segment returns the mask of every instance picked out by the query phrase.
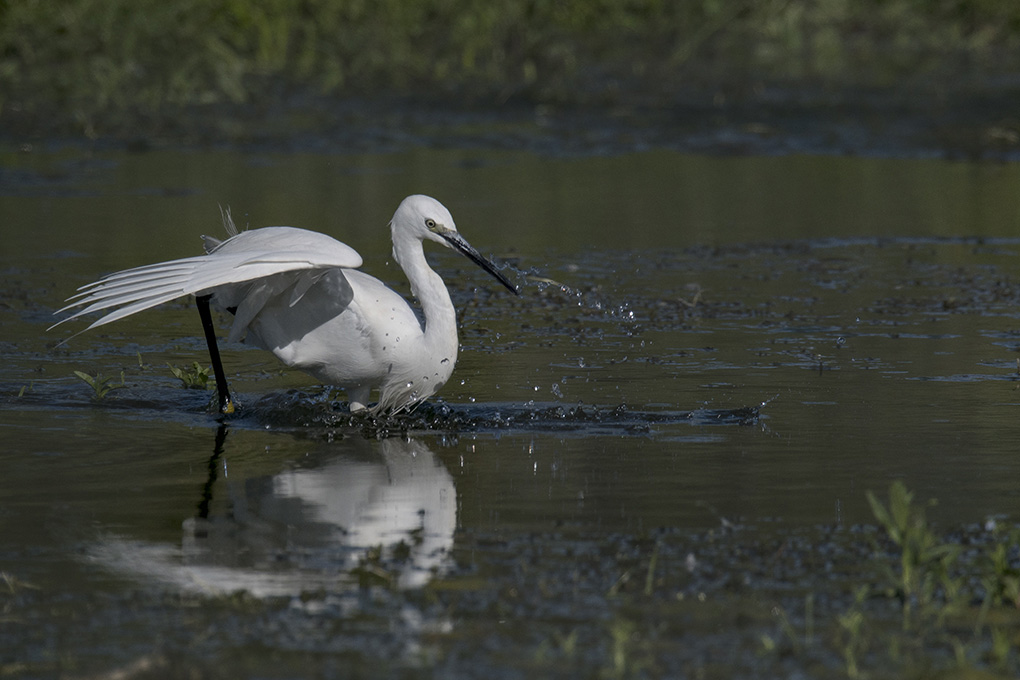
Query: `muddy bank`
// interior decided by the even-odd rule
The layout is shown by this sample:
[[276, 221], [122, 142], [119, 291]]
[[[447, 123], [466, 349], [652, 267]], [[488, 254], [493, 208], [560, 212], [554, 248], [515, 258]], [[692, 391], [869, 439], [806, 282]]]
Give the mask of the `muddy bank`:
[[544, 155], [611, 154], [658, 149], [719, 155], [844, 154], [889, 157], [1016, 161], [1020, 155], [1020, 85], [996, 83], [934, 83], [925, 87], [881, 88], [832, 87], [800, 83], [770, 84], [757, 82], [689, 88], [668, 98], [636, 93], [611, 104], [537, 103], [521, 99], [483, 104], [426, 96], [328, 96], [307, 92], [289, 95], [277, 101], [243, 105], [221, 104], [183, 109], [171, 117], [139, 121], [106, 129], [102, 134], [51, 128], [46, 123], [57, 119], [7, 113], [3, 138], [8, 148], [34, 149], [69, 144], [104, 149], [144, 150], [189, 147], [285, 152], [387, 152], [423, 147], [527, 150]]

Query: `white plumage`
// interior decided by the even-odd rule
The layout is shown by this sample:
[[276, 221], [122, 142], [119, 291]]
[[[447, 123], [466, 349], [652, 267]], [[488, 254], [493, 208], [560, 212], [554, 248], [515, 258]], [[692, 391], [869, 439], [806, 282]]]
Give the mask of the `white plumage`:
[[[83, 286], [58, 313], [77, 309], [59, 324], [93, 312], [108, 311], [84, 330], [94, 328], [185, 295], [196, 295], [206, 323], [208, 302], [235, 315], [229, 340], [242, 340], [273, 352], [284, 364], [306, 371], [324, 383], [346, 388], [352, 411], [367, 407], [373, 387], [380, 390], [374, 411], [401, 411], [436, 393], [451, 375], [457, 358], [456, 314], [446, 287], [424, 258], [423, 240], [434, 240], [467, 256], [516, 294], [516, 287], [462, 238], [447, 208], [431, 197], [413, 194], [402, 201], [390, 222], [394, 258], [404, 271], [421, 306], [424, 324], [401, 296], [375, 278], [356, 270], [363, 262], [356, 250], [324, 234], [288, 227], [269, 227], [237, 233], [227, 213], [228, 240], [203, 237], [207, 254], [120, 271]], [[223, 412], [232, 411], [210, 324], [206, 326]]]

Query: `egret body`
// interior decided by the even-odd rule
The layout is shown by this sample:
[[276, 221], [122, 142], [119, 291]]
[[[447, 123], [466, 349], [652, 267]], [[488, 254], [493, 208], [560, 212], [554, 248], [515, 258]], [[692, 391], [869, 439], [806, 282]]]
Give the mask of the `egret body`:
[[285, 364], [305, 371], [323, 383], [345, 388], [352, 411], [369, 408], [371, 390], [378, 389], [374, 412], [407, 410], [438, 391], [451, 376], [458, 354], [456, 312], [442, 278], [430, 268], [424, 254], [423, 241], [435, 241], [468, 257], [517, 295], [516, 287], [460, 235], [448, 210], [433, 198], [413, 194], [402, 201], [390, 222], [394, 259], [404, 272], [421, 307], [422, 321], [404, 298], [377, 279], [358, 270], [363, 260], [354, 249], [324, 234], [288, 227], [267, 227], [238, 233], [227, 213], [225, 219], [230, 237], [225, 240], [204, 236], [206, 255], [164, 262], [113, 273], [82, 287], [61, 311], [77, 310], [59, 324], [92, 312], [110, 310], [84, 330], [94, 328], [185, 295], [196, 296], [215, 372], [221, 412], [234, 411], [218, 352], [209, 307], [210, 303], [235, 315], [229, 338], [268, 349]]

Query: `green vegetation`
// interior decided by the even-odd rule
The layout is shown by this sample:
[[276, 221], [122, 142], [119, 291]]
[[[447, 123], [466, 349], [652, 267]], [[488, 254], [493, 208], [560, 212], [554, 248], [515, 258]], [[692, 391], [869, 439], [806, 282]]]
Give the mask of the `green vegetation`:
[[172, 374], [180, 380], [185, 388], [192, 389], [208, 389], [209, 385], [210, 373], [211, 368], [204, 368], [196, 360], [191, 369], [167, 364]]
[[[904, 632], [915, 627], [915, 618], [933, 616], [939, 619], [949, 613], [949, 608], [942, 605], [954, 601], [961, 584], [950, 576], [950, 570], [961, 552], [960, 546], [941, 542], [938, 536], [928, 525], [923, 508], [913, 504], [913, 496], [899, 480], [890, 486], [888, 508], [869, 490], [867, 497], [873, 513], [891, 540], [900, 549], [899, 570], [886, 567], [888, 584], [884, 594], [902, 601]], [[945, 595], [944, 600], [936, 598], [937, 592]]]
[[[863, 584], [856, 593], [852, 607], [837, 617], [836, 645], [844, 659], [847, 675], [852, 678], [867, 677], [875, 671], [866, 669], [866, 663], [911, 677], [920, 671], [960, 674], [948, 677], [977, 677], [980, 672], [1016, 673], [1020, 648], [1020, 570], [1015, 565], [1017, 547], [1020, 543], [1020, 528], [997, 529], [994, 542], [962, 563], [963, 545], [941, 539], [925, 518], [924, 507], [913, 503], [913, 496], [899, 480], [890, 486], [887, 506], [871, 492], [866, 493], [873, 513], [898, 555], [895, 567], [884, 560], [886, 552], [876, 545], [875, 562], [884, 579]], [[896, 602], [903, 618], [899, 630], [889, 625], [882, 602]]]
[[[887, 500], [870, 492], [866, 495], [878, 526], [836, 531], [801, 542], [788, 535], [775, 542], [725, 539], [728, 554], [719, 573], [706, 563], [706, 573], [723, 576], [723, 591], [707, 592], [707, 581], [695, 578], [701, 567], [664, 545], [664, 538], [644, 538], [643, 559], [625, 572], [608, 588], [607, 597], [615, 605], [600, 637], [605, 677], [642, 677], [671, 654], [680, 640], [698, 640], [696, 631], [706, 631], [706, 649], [718, 630], [730, 630], [729, 649], [738, 650], [741, 630], [754, 631], [763, 676], [783, 677], [792, 666], [810, 677], [889, 678], [1015, 678], [1020, 670], [1020, 525], [1001, 526], [992, 520], [982, 527], [957, 528], [955, 537], [946, 538], [926, 518], [925, 509], [935, 502], [919, 503], [901, 481], [890, 485]], [[570, 660], [551, 635], [539, 649], [542, 659]], [[644, 588], [627, 584], [642, 568], [641, 563], [648, 564]], [[699, 586], [693, 597], [684, 596], [684, 572]], [[827, 552], [819, 563], [810, 564], [812, 548]], [[792, 575], [781, 579], [773, 591], [765, 584], [778, 574]], [[569, 631], [571, 639], [586, 632], [582, 625]], [[703, 545], [716, 539], [704, 535], [697, 543]], [[675, 563], [664, 569], [662, 561]]]
[[22, 0], [0, 3], [0, 124], [61, 126], [93, 134], [184, 125], [178, 113], [210, 106], [269, 103], [297, 90], [343, 96], [354, 94], [455, 95], [455, 101], [503, 102], [511, 98], [550, 103], [661, 101], [685, 87], [728, 80], [740, 85], [750, 79], [809, 80], [878, 86], [933, 74], [942, 78], [959, 66], [977, 74], [1014, 69], [1020, 61], [1020, 4], [1010, 0], [696, 0], [688, 3], [653, 0], [542, 0], [487, 2], [480, 0], [377, 0], [276, 0], [262, 4], [232, 0]]
[[107, 394], [113, 390], [127, 387], [126, 386], [123, 372], [121, 372], [119, 383], [114, 383], [112, 378], [104, 378], [98, 373], [94, 376], [75, 370], [74, 374], [93, 389], [93, 398], [98, 401], [106, 397]]

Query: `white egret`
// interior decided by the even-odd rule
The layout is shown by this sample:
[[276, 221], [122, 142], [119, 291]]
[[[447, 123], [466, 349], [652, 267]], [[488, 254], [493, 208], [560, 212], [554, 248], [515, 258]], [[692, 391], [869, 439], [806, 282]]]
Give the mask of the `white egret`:
[[409, 280], [411, 291], [420, 303], [423, 322], [404, 298], [377, 279], [357, 270], [363, 260], [354, 249], [324, 234], [290, 227], [268, 227], [238, 232], [227, 211], [223, 218], [230, 237], [224, 240], [203, 236], [206, 254], [115, 272], [84, 286], [57, 313], [79, 308], [55, 326], [93, 312], [112, 309], [84, 330], [100, 326], [185, 295], [196, 296], [216, 379], [220, 411], [228, 414], [234, 410], [219, 355], [209, 302], [234, 315], [229, 341], [243, 340], [270, 351], [288, 366], [301, 369], [326, 384], [345, 388], [352, 411], [369, 408], [371, 389], [379, 389], [373, 412], [407, 410], [438, 391], [451, 375], [458, 353], [456, 313], [442, 278], [428, 266], [422, 242], [432, 240], [465, 255], [517, 295], [517, 288], [459, 234], [449, 211], [434, 198], [413, 194], [402, 201], [390, 222], [394, 258]]

